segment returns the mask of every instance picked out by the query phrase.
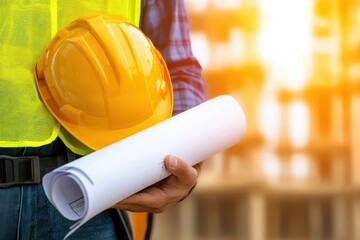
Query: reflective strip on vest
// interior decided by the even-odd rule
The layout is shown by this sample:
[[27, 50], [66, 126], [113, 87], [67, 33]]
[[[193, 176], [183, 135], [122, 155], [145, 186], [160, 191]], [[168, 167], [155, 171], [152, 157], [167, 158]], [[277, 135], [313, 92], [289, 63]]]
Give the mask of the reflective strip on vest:
[[34, 69], [36, 62], [48, 45], [51, 39], [59, 30], [67, 25], [72, 21], [82, 16], [95, 13], [107, 13], [125, 16], [132, 23], [138, 26], [140, 17], [141, 0], [46, 0], [30, 2], [23, 0], [0, 0], [0, 54], [1, 58], [0, 69], [0, 147], [36, 147], [51, 143], [59, 135], [67, 146], [76, 153], [83, 155], [92, 151], [77, 141], [61, 127], [47, 110], [39, 98], [34, 81]]

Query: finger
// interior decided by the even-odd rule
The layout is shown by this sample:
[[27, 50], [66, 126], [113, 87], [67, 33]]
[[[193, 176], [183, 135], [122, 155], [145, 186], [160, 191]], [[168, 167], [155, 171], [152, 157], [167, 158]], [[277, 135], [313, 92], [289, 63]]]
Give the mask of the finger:
[[196, 169], [191, 166], [181, 159], [171, 155], [168, 155], [165, 159], [165, 165], [167, 169], [172, 175], [176, 176], [178, 180], [182, 185], [191, 187], [192, 186], [196, 183], [197, 177], [197, 173]]

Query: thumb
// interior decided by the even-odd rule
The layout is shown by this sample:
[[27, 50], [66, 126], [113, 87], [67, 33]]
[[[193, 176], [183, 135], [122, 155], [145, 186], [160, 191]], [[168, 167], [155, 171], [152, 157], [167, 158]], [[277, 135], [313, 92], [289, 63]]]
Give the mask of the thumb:
[[172, 155], [168, 155], [165, 159], [165, 165], [168, 171], [177, 178], [179, 182], [183, 183], [185, 185], [191, 186], [195, 184], [197, 180], [197, 170], [188, 164], [188, 163], [181, 159]]

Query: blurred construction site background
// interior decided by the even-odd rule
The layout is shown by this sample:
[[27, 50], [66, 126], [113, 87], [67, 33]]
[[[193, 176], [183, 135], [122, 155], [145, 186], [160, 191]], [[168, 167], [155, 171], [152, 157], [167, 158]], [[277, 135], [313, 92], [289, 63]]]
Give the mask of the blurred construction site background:
[[193, 51], [202, 64], [208, 88], [208, 99], [224, 93], [235, 97], [243, 107], [247, 118], [247, 131], [243, 140], [237, 145], [206, 160], [196, 189], [189, 198], [164, 213], [155, 215], [153, 240], [276, 240], [360, 240], [360, 0], [186, 0], [190, 23]]

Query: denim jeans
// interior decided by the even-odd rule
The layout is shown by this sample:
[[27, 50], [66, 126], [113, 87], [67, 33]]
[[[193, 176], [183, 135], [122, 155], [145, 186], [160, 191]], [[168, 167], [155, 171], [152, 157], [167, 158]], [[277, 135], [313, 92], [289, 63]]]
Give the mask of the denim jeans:
[[[0, 240], [13, 240], [17, 239], [26, 240], [30, 240], [63, 239], [69, 230], [69, 227], [75, 223], [64, 218], [51, 204], [46, 197], [43, 188], [41, 184], [34, 184], [30, 185], [21, 185], [4, 188], [0, 188]], [[113, 219], [113, 215], [110, 210], [106, 210], [90, 220], [73, 233], [68, 239], [118, 239], [116, 224]], [[64, 148], [60, 148], [54, 143], [52, 144], [38, 148], [26, 148], [0, 149], [0, 155], [4, 154], [13, 156], [26, 155], [40, 155], [44, 156], [53, 154], [59, 151], [63, 151]]]
[[[24, 240], [29, 239], [37, 239], [41, 240], [50, 239], [63, 239], [69, 230], [69, 227], [74, 223], [64, 218], [49, 202], [44, 194], [41, 184], [34, 185], [23, 185], [1, 189], [0, 190], [0, 240], [6, 240], [19, 239]], [[117, 239], [114, 222], [109, 211], [105, 211], [87, 222], [71, 235], [68, 239]]]

